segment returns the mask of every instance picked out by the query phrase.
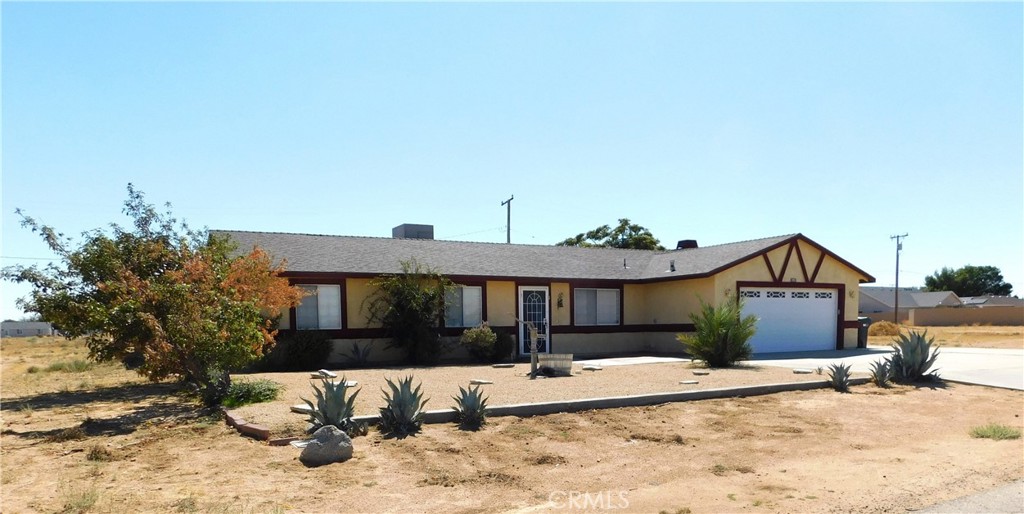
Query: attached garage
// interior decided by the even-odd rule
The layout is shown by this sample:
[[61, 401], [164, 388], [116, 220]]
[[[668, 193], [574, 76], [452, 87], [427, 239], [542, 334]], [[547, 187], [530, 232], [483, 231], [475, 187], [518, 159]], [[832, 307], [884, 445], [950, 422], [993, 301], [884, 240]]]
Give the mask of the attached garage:
[[745, 287], [740, 289], [740, 296], [744, 302], [743, 315], [756, 315], [759, 319], [755, 334], [751, 341], [754, 353], [794, 352], [799, 351], [832, 350], [837, 348], [839, 313], [839, 290], [830, 288], [788, 287]]

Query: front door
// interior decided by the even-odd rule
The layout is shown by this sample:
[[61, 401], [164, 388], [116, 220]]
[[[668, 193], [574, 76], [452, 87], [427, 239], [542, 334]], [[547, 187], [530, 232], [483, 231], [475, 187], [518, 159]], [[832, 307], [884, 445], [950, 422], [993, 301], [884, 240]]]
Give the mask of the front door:
[[531, 322], [537, 330], [537, 352], [544, 353], [549, 353], [548, 300], [548, 287], [522, 286], [519, 289], [519, 319], [525, 323], [519, 323], [520, 354], [530, 354], [532, 341], [529, 327], [526, 322]]

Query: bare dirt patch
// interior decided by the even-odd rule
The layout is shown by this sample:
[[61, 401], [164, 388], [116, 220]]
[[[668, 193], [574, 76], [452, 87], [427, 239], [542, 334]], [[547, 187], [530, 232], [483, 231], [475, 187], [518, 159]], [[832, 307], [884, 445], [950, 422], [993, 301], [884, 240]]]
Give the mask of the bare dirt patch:
[[[312, 469], [300, 465], [295, 448], [270, 446], [238, 435], [215, 417], [203, 417], [188, 399], [168, 393], [172, 386], [147, 384], [116, 368], [91, 379], [94, 387], [61, 391], [65, 376], [41, 373], [39, 381], [17, 372], [20, 354], [4, 341], [2, 397], [2, 512], [106, 512], [117, 511], [210, 512], [472, 512], [565, 510], [585, 505], [627, 507], [619, 512], [901, 512], [1024, 478], [1023, 441], [994, 441], [969, 437], [971, 427], [993, 422], [1021, 428], [1022, 392], [951, 384], [932, 388], [857, 386], [850, 395], [823, 390], [526, 418], [495, 418], [480, 432], [462, 432], [453, 424], [427, 425], [421, 434], [401, 440], [383, 438], [376, 431], [355, 440], [355, 457], [348, 462]], [[76, 426], [86, 437], [48, 441], [46, 434]]]
[[[935, 336], [935, 343], [941, 346], [972, 348], [1024, 349], [1024, 327], [1016, 326], [966, 326], [944, 327], [919, 327], [905, 326], [903, 328], [918, 331], [927, 331], [929, 336]], [[869, 345], [888, 346], [894, 337], [886, 336], [870, 336]]]

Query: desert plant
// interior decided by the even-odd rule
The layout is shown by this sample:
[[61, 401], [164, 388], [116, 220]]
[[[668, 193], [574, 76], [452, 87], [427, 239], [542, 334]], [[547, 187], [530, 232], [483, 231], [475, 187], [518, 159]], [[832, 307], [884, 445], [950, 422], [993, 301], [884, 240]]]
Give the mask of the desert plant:
[[898, 336], [900, 333], [900, 326], [894, 323], [887, 321], [878, 321], [871, 324], [868, 329], [868, 336]]
[[986, 438], [996, 440], [1019, 439], [1022, 434], [1021, 430], [1005, 425], [990, 423], [986, 425], [972, 428], [969, 434], [975, 438]]
[[749, 339], [755, 334], [757, 319], [754, 315], [742, 316], [742, 302], [735, 299], [728, 299], [718, 306], [701, 301], [700, 313], [693, 313], [690, 317], [696, 328], [694, 334], [678, 334], [677, 339], [685, 345], [686, 350], [694, 359], [704, 361], [709, 367], [729, 367], [737, 361], [749, 358], [752, 352]]
[[428, 400], [424, 400], [421, 390], [421, 385], [412, 388], [412, 375], [399, 379], [397, 384], [390, 379], [386, 379], [390, 392], [382, 390], [386, 406], [380, 408], [380, 427], [382, 432], [400, 437], [402, 437], [416, 433], [420, 430], [422, 424], [423, 408]]
[[409, 361], [416, 364], [428, 364], [437, 362], [441, 354], [441, 341], [438, 328], [444, 316], [447, 293], [455, 285], [437, 271], [412, 260], [400, 262], [401, 273], [378, 276], [369, 283], [374, 289], [373, 295], [364, 300], [364, 307], [369, 314], [369, 322], [378, 323], [390, 339], [390, 346], [404, 351]]
[[493, 359], [497, 335], [486, 322], [479, 326], [464, 331], [460, 338], [460, 343], [470, 354], [474, 359], [480, 362], [487, 362]]
[[276, 382], [266, 379], [248, 380], [240, 379], [232, 382], [228, 389], [227, 394], [222, 403], [224, 407], [235, 407], [248, 404], [266, 402], [276, 400], [283, 386]]
[[357, 367], [366, 367], [368, 364], [373, 345], [372, 341], [367, 343], [367, 344], [361, 348], [358, 342], [353, 343], [352, 350], [345, 355], [349, 360], [350, 364]]
[[892, 379], [897, 382], [914, 382], [938, 378], [937, 372], [927, 373], [939, 355], [938, 348], [932, 349], [934, 338], [927, 338], [927, 331], [922, 332], [912, 331], [908, 334], [901, 334], [893, 341], [892, 346], [895, 352], [886, 360], [890, 367]]
[[59, 372], [76, 373], [88, 371], [92, 368], [93, 363], [83, 359], [76, 359], [68, 361], [60, 361], [49, 364], [45, 370], [45, 371], [52, 372]]
[[483, 396], [478, 385], [466, 389], [460, 386], [460, 396], [451, 398], [456, 401], [456, 405], [453, 409], [456, 414], [456, 418], [461, 428], [469, 430], [477, 430], [486, 422], [487, 408], [487, 398]]
[[851, 369], [850, 365], [841, 363], [832, 363], [828, 369], [828, 381], [830, 386], [838, 392], [849, 392], [849, 382]]
[[871, 364], [871, 381], [879, 387], [887, 387], [890, 385], [891, 373], [891, 369], [888, 360], [879, 360]]
[[310, 416], [308, 420], [310, 425], [307, 431], [312, 433], [324, 426], [332, 425], [347, 433], [351, 432], [356, 433], [359, 427], [352, 420], [354, 413], [354, 403], [359, 391], [355, 391], [348, 397], [348, 386], [344, 376], [339, 382], [326, 378], [320, 379], [324, 389], [318, 388], [315, 383], [311, 384], [314, 390], [316, 402], [303, 398], [300, 399], [310, 408]]
[[86, 457], [88, 461], [108, 462], [114, 460], [114, 454], [106, 447], [95, 443], [88, 451]]
[[332, 345], [326, 332], [313, 330], [298, 330], [287, 333], [282, 333], [277, 336], [277, 341], [258, 366], [265, 371], [306, 371], [315, 370], [323, 366], [330, 354]]

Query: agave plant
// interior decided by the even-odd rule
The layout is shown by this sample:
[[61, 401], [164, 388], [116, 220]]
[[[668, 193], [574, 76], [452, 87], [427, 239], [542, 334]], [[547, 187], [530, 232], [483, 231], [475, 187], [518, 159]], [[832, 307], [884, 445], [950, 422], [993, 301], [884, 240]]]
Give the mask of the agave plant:
[[357, 341], [353, 346], [352, 350], [345, 356], [349, 359], [350, 363], [358, 367], [366, 367], [368, 363], [373, 346], [372, 342], [367, 343], [364, 347], [361, 347]]
[[306, 399], [302, 399], [310, 409], [309, 427], [307, 432], [312, 433], [324, 426], [332, 425], [348, 433], [357, 428], [352, 419], [354, 412], [354, 403], [359, 391], [355, 391], [349, 397], [347, 393], [349, 388], [346, 384], [346, 380], [343, 376], [339, 383], [327, 378], [321, 379], [323, 390], [312, 384], [315, 394], [316, 403]]
[[879, 387], [886, 387], [890, 386], [891, 370], [888, 360], [879, 360], [871, 364], [871, 381]]
[[386, 406], [380, 408], [380, 427], [382, 432], [402, 437], [416, 433], [420, 430], [422, 424], [423, 408], [427, 401], [423, 399], [420, 384], [413, 388], [412, 383], [413, 378], [411, 375], [399, 380], [397, 384], [390, 379], [386, 379], [390, 392], [382, 390]]
[[477, 430], [485, 423], [487, 412], [487, 398], [484, 397], [477, 386], [466, 389], [460, 386], [460, 396], [451, 398], [456, 401], [456, 406], [452, 408], [456, 414], [456, 418], [461, 428], [469, 430]]
[[938, 379], [937, 372], [927, 373], [939, 355], [938, 348], [932, 349], [935, 337], [927, 338], [927, 331], [921, 332], [912, 331], [908, 334], [901, 334], [893, 341], [892, 345], [894, 352], [891, 357], [887, 358], [893, 380], [897, 382], [915, 382], [930, 379]]
[[839, 363], [832, 363], [828, 369], [829, 383], [837, 392], [848, 392], [851, 368], [850, 365]]

